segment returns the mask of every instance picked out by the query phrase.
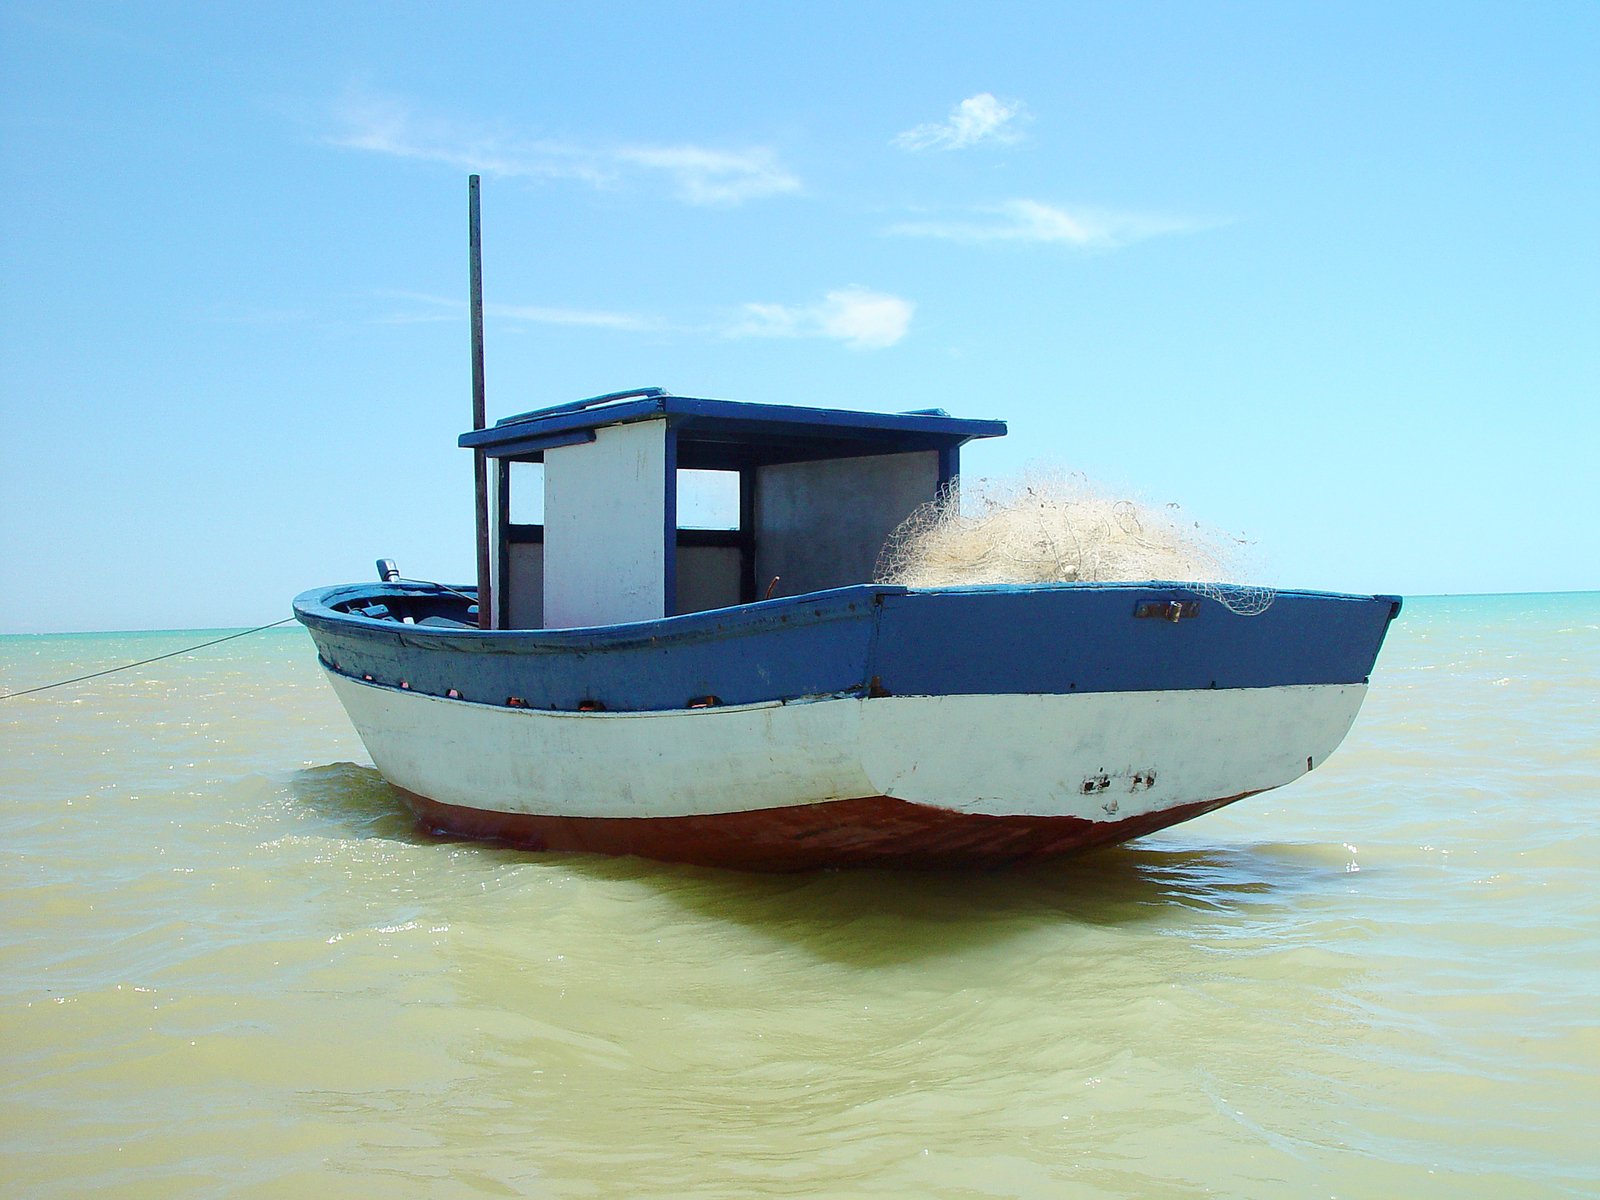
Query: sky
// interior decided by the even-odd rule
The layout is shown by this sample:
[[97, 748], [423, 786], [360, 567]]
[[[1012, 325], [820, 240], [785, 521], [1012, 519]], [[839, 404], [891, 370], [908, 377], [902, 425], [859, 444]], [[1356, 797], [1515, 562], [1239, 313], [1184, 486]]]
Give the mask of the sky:
[[893, 412], [921, 408], [1009, 421], [1009, 437], [968, 446], [964, 473], [1008, 478], [1033, 465], [1080, 471], [1111, 491], [1167, 505], [1252, 542], [1260, 583], [1406, 595], [1600, 589], [1600, 86], [1600, 4], [958, 3], [81, 4], [6, 0], [0, 13], [0, 633], [249, 626], [282, 618], [300, 590], [369, 578], [380, 555], [412, 577], [459, 582], [473, 577], [471, 457], [454, 442], [471, 423], [466, 238], [467, 174], [481, 173], [489, 419], [613, 390], [658, 385], [683, 395]]

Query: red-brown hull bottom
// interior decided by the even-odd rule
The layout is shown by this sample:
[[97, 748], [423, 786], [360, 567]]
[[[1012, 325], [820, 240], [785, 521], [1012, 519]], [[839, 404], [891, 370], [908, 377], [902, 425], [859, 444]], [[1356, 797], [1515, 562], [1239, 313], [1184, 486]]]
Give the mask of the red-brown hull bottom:
[[998, 816], [962, 813], [880, 796], [697, 817], [627, 818], [581, 818], [502, 813], [443, 804], [397, 788], [423, 824], [434, 832], [493, 841], [528, 849], [640, 856], [656, 860], [753, 871], [786, 872], [832, 867], [929, 868], [959, 866], [992, 867], [1074, 853], [1135, 838], [1201, 815], [1252, 793], [1193, 803], [1117, 821], [1100, 822], [1071, 817]]

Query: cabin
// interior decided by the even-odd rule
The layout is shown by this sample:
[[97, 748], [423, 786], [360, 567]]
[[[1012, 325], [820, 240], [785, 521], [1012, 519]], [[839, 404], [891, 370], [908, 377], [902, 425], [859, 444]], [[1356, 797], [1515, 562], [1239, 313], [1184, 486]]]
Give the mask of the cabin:
[[[1002, 421], [955, 419], [940, 410], [877, 414], [681, 397], [650, 387], [526, 413], [462, 435], [458, 443], [487, 457], [489, 491], [491, 629], [527, 629], [587, 627], [648, 620], [869, 582], [885, 539], [916, 507], [937, 497], [959, 474], [959, 448], [969, 440], [1005, 434]], [[710, 528], [679, 526], [680, 497], [685, 489], [727, 498], [726, 511]], [[536, 489], [530, 521], [516, 489]]]

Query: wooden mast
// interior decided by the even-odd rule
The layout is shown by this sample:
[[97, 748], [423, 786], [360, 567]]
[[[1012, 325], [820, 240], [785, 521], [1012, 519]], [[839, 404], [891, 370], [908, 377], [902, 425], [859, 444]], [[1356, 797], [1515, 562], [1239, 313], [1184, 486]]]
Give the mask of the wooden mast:
[[[469, 275], [472, 375], [473, 429], [478, 430], [486, 427], [483, 326], [479, 176], [475, 174], [469, 177]], [[481, 629], [492, 628], [493, 598], [491, 591], [490, 544], [486, 454], [479, 449], [474, 452], [478, 624]]]

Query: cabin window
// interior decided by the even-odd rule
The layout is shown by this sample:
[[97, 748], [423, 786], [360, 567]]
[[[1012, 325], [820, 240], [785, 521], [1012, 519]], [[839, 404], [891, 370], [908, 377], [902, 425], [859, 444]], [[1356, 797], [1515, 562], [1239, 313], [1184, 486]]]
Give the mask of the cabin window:
[[543, 571], [544, 467], [542, 463], [507, 461], [502, 463], [508, 489], [505, 499], [507, 506], [498, 549], [497, 628], [537, 628], [543, 625]]
[[680, 614], [730, 606], [748, 598], [746, 578], [752, 561], [747, 540], [740, 528], [740, 477], [737, 472], [697, 469], [679, 469], [676, 480], [676, 503], [677, 511], [675, 612]]
[[738, 472], [729, 471], [681, 469], [676, 473], [677, 523], [679, 529], [736, 530], [740, 527], [740, 484]]
[[512, 461], [508, 464], [510, 472], [509, 496], [510, 504], [510, 522], [514, 525], [544, 525], [544, 464]]

